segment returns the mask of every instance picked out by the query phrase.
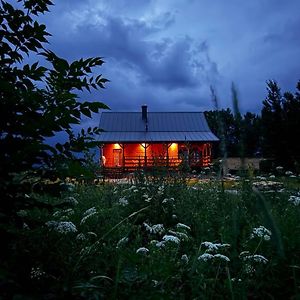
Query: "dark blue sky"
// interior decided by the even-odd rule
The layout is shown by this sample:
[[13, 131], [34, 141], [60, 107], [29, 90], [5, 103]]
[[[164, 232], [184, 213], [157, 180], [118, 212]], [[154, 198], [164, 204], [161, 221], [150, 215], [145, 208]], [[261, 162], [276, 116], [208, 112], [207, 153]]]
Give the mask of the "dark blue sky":
[[297, 82], [300, 78], [300, 0], [251, 0], [247, 1], [235, 0], [112, 0], [108, 1], [94, 0], [62, 0], [56, 1], [50, 12], [41, 18], [52, 35], [49, 48], [69, 60], [93, 56], [102, 56], [107, 63], [99, 70], [105, 77], [111, 80], [105, 91], [95, 92], [89, 96], [89, 100], [99, 100], [107, 104], [115, 111], [138, 111], [141, 104], [147, 103], [151, 111], [200, 111], [213, 109], [210, 92], [210, 84], [216, 88], [221, 108], [231, 106], [230, 88], [233, 81], [238, 88], [241, 111], [260, 112], [261, 104], [266, 95], [266, 81], [270, 79], [277, 80], [283, 91], [294, 91]]

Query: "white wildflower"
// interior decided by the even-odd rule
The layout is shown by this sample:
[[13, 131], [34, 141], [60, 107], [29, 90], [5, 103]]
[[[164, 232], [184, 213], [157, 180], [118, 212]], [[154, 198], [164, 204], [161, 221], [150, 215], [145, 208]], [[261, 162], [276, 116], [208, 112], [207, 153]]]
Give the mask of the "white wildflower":
[[97, 208], [93, 207], [89, 209], [84, 212], [83, 216], [91, 215], [92, 214], [96, 213], [96, 209]]
[[285, 174], [286, 176], [290, 176], [293, 175], [293, 172], [289, 171], [286, 171]]
[[81, 233], [76, 236], [76, 240], [83, 241], [87, 240], [86, 239], [86, 236], [82, 233]]
[[161, 248], [165, 247], [166, 242], [164, 241], [159, 241], [161, 242], [157, 242], [156, 245], [155, 243], [156, 247]]
[[229, 262], [230, 260], [227, 256], [220, 254], [216, 254], [215, 253], [214, 258], [218, 258], [225, 261]]
[[120, 204], [118, 205], [124, 206], [128, 205], [128, 199], [127, 201], [126, 197], [121, 197], [123, 198], [120, 198], [118, 202]]
[[87, 232], [87, 235], [92, 236], [96, 238], [97, 238], [97, 234], [93, 232]]
[[38, 280], [45, 276], [47, 274], [43, 271], [42, 271], [40, 267], [32, 267], [31, 270], [30, 275], [31, 279], [36, 279]]
[[162, 204], [169, 204], [167, 203], [173, 204], [175, 200], [172, 196], [171, 198], [165, 198], [162, 202]]
[[271, 237], [272, 234], [270, 230], [269, 230], [263, 226], [259, 226], [258, 228], [253, 228], [253, 230], [250, 236], [250, 239], [252, 239], [256, 237], [262, 238], [266, 241], [269, 241]]
[[70, 216], [74, 214], [74, 210], [71, 208], [63, 210], [59, 210], [53, 213], [53, 217], [62, 217], [62, 216], [66, 217]]
[[177, 229], [191, 230], [190, 226], [186, 225], [182, 223], [177, 223], [176, 228], [177, 226]]
[[270, 175], [269, 178], [274, 179], [275, 177], [275, 175]]
[[64, 200], [64, 202], [68, 203], [74, 206], [78, 204], [78, 202], [74, 197], [70, 196], [68, 198], [67, 196]]
[[137, 253], [145, 255], [149, 253], [149, 249], [145, 248], [146, 247], [142, 247], [138, 249], [137, 248], [136, 253]]
[[214, 258], [214, 255], [207, 253], [205, 253], [201, 255], [198, 257], [198, 260], [201, 260], [205, 262]]
[[80, 225], [84, 224], [88, 219], [97, 214], [97, 212], [95, 211], [83, 217], [80, 223]]
[[162, 239], [164, 240], [162, 241], [168, 242], [172, 242], [178, 244], [180, 243], [180, 241], [178, 237], [171, 235], [164, 235]]
[[156, 280], [152, 280], [153, 286], [153, 287], [157, 287], [159, 283], [160, 282]]
[[133, 185], [129, 188], [127, 189], [130, 191], [136, 189], [136, 187], [137, 186]]
[[288, 202], [292, 203], [293, 205], [298, 206], [300, 203], [300, 196], [293, 196], [293, 195], [289, 197]]
[[116, 248], [119, 248], [127, 243], [128, 243], [129, 240], [128, 237], [124, 237], [120, 239], [117, 244]]
[[174, 231], [171, 230], [168, 232], [172, 235], [176, 236], [182, 240], [188, 240], [189, 238], [187, 234], [182, 232]]
[[254, 267], [248, 264], [246, 264], [244, 268], [245, 272], [245, 273], [250, 274], [255, 273], [255, 271], [256, 271]]
[[152, 226], [152, 233], [157, 234], [155, 233], [161, 234], [163, 233], [165, 229], [164, 228], [163, 224], [156, 224]]
[[224, 191], [229, 194], [236, 195], [240, 192], [239, 191], [235, 189], [229, 189]]
[[60, 233], [65, 234], [73, 232], [73, 233], [77, 232], [77, 229], [75, 225], [71, 222], [61, 221], [62, 222], [52, 221], [48, 221], [47, 223], [46, 221], [46, 226], [47, 226], [52, 229]]
[[209, 253], [205, 253], [201, 255], [198, 258], [198, 260], [203, 260], [201, 261], [207, 262], [209, 260], [218, 259], [228, 262], [230, 262], [230, 259], [226, 256], [221, 254], [217, 254], [213, 255]]
[[189, 261], [189, 259], [187, 255], [185, 254], [184, 253], [181, 257], [181, 261], [185, 264], [187, 264]]
[[156, 224], [152, 226], [151, 226], [144, 222], [143, 224], [146, 229], [146, 231], [147, 231], [152, 234], [162, 234], [165, 230], [163, 224]]
[[241, 258], [245, 256], [250, 255], [250, 252], [248, 251], [242, 251], [239, 255], [240, 259]]
[[201, 245], [202, 247], [202, 245], [206, 247], [208, 252], [212, 252], [220, 250], [218, 249], [226, 248], [230, 247], [230, 244], [226, 244], [216, 243], [209, 242], [205, 241], [207, 242], [202, 242]]
[[28, 230], [30, 230], [30, 228], [27, 223], [24, 222], [23, 225], [23, 229]]
[[164, 192], [164, 186], [163, 185], [159, 187], [158, 188], [158, 193], [157, 191], [158, 195], [162, 195]]
[[276, 169], [278, 171], [282, 171], [283, 169], [283, 167], [281, 166], [277, 166]]
[[268, 261], [269, 260], [264, 257], [265, 256], [259, 255], [245, 255], [247, 256], [243, 256], [242, 259], [244, 261], [254, 261], [254, 262], [266, 264]]

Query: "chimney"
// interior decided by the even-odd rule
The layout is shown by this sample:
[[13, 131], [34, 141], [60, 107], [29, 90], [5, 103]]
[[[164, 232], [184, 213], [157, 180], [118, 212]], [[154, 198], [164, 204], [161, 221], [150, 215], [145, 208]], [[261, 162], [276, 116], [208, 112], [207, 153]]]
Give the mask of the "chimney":
[[147, 115], [147, 104], [146, 106], [145, 104], [141, 106], [142, 110], [142, 120], [146, 122], [146, 124], [148, 120]]

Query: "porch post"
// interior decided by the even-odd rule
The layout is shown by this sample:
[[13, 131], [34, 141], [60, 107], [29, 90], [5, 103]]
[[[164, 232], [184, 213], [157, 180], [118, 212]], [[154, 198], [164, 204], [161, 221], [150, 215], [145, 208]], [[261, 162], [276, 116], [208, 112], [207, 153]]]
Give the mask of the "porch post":
[[122, 163], [123, 171], [125, 171], [125, 145], [123, 142], [122, 147]]
[[147, 145], [148, 144], [144, 143], [145, 147], [144, 145], [144, 166], [147, 167]]
[[171, 144], [169, 143], [166, 144], [167, 151], [166, 155], [167, 163], [167, 167], [169, 167], [169, 151], [168, 151]]

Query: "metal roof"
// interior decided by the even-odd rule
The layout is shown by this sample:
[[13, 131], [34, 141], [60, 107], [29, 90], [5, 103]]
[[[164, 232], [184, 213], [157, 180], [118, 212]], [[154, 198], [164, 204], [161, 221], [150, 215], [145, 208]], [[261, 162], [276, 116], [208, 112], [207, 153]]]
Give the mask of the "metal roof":
[[206, 141], [218, 141], [218, 139], [210, 130], [203, 112], [148, 112], [147, 117], [147, 123], [148, 129], [146, 132], [146, 124], [140, 112], [102, 112], [100, 119], [99, 127], [104, 131], [100, 133], [99, 142], [173, 142]]

